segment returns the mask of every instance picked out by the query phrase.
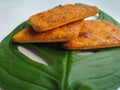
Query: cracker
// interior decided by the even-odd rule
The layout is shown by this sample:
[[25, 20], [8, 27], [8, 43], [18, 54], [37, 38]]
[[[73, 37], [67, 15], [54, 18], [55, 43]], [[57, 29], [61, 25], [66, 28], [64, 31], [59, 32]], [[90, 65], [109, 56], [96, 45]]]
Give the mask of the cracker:
[[83, 19], [87, 17], [95, 15], [99, 11], [97, 7], [95, 6], [90, 6], [84, 5], [86, 6], [80, 5], [76, 5], [69, 4], [62, 6], [51, 9], [40, 13], [34, 15], [29, 18], [29, 20], [31, 24], [34, 29], [35, 30], [41, 32], [42, 32], [56, 28], [69, 23], [79, 20]]
[[67, 42], [63, 43], [62, 46], [67, 49], [89, 49], [104, 48], [119, 46], [120, 46], [120, 28], [119, 28], [111, 23], [107, 21], [103, 20], [87, 20], [82, 22], [82, 27], [81, 27], [79, 36], [76, 38]]
[[41, 43], [56, 42], [63, 42], [68, 41], [72, 39], [77, 37], [79, 35], [79, 31], [81, 23], [81, 21], [77, 21], [77, 22], [72, 23], [56, 28], [49, 31], [43, 32], [37, 32], [30, 26], [25, 28], [13, 36], [13, 41], [20, 43]]

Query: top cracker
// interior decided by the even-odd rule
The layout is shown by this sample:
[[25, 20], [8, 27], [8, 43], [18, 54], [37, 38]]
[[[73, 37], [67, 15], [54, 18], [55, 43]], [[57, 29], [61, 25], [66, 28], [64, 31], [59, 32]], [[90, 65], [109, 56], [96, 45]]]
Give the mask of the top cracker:
[[87, 17], [92, 16], [98, 13], [99, 10], [98, 9], [96, 6], [90, 6], [84, 5], [86, 6], [81, 5], [77, 5], [67, 4], [66, 5], [57, 7], [43, 12], [36, 14], [30, 17], [29, 20], [31, 24], [34, 29], [35, 30], [41, 32], [42, 32], [53, 29], [66, 24], [79, 20], [83, 19]]

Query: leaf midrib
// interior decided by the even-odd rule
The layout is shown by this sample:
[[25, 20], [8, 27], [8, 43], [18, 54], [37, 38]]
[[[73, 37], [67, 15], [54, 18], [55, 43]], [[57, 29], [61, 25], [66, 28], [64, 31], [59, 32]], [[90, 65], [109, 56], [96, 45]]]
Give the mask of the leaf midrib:
[[68, 75], [69, 71], [69, 64], [70, 52], [68, 50], [66, 54], [65, 65], [64, 70], [63, 74], [64, 74], [62, 79], [61, 90], [68, 90], [68, 77], [69, 73]]

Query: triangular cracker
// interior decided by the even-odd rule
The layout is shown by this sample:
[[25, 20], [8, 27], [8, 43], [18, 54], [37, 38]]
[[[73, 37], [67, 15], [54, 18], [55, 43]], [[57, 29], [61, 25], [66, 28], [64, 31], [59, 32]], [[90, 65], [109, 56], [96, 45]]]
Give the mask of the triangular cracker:
[[71, 23], [57, 28], [44, 32], [37, 32], [30, 26], [25, 28], [13, 36], [13, 41], [21, 43], [37, 43], [52, 42], [62, 42], [70, 40], [77, 37], [79, 34], [79, 32], [81, 21], [76, 21], [78, 22]]
[[82, 29], [81, 27], [79, 37], [76, 38], [65, 43], [63, 43], [63, 47], [67, 49], [89, 49], [104, 48], [118, 46], [120, 46], [120, 28], [119, 28], [111, 23], [107, 21], [103, 20], [85, 20], [87, 21], [83, 21], [82, 24]]
[[41, 32], [42, 32], [53, 29], [54, 28], [59, 27], [72, 22], [83, 19], [87, 17], [92, 16], [98, 13], [99, 12], [98, 8], [94, 6], [82, 5], [78, 5], [66, 4], [66, 5], [54, 8], [40, 13], [33, 15], [29, 18], [29, 20], [31, 24], [34, 29], [35, 30]]

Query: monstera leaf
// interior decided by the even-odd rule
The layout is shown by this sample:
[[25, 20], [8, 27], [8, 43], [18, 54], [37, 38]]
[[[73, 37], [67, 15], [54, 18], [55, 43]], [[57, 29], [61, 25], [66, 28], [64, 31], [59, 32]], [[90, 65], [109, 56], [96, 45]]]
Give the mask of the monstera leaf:
[[[87, 52], [85, 51], [80, 51], [74, 50], [70, 51], [64, 50], [59, 47], [55, 47], [44, 44], [21, 44], [21, 47], [22, 46], [29, 49], [29, 50], [36, 51], [39, 56], [48, 64], [46, 65], [42, 64], [34, 61], [20, 52], [18, 48], [19, 45], [20, 47], [20, 44], [14, 43], [12, 40], [12, 36], [16, 33], [18, 32], [25, 27], [29, 26], [29, 23], [30, 22], [26, 21], [20, 25], [3, 40], [0, 44], [0, 87], [1, 87], [5, 90], [117, 90], [117, 89], [120, 85], [120, 49], [119, 47], [115, 48], [104, 49], [94, 50], [90, 50], [95, 53], [85, 56], [80, 53], [83, 52]], [[120, 26], [114, 19], [105, 13], [101, 11], [99, 13], [98, 19], [105, 19], [119, 26]]]

